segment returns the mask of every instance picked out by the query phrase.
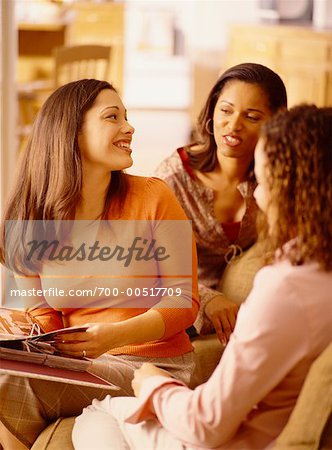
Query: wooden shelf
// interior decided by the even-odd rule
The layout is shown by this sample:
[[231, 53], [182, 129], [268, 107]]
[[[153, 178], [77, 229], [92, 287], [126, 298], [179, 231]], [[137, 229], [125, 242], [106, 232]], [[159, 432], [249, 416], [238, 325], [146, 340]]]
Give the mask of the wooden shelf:
[[287, 89], [289, 106], [304, 102], [317, 104], [319, 106], [332, 106], [332, 31], [315, 29], [311, 27], [276, 25], [269, 26], [265, 25], [233, 25], [230, 31], [230, 38], [226, 61], [226, 68], [244, 62], [254, 62], [266, 65], [277, 72], [283, 80]]
[[27, 31], [25, 30], [34, 31], [59, 31], [63, 30], [66, 26], [67, 24], [63, 22], [50, 22], [48, 23], [19, 23], [18, 26], [18, 30], [21, 31]]

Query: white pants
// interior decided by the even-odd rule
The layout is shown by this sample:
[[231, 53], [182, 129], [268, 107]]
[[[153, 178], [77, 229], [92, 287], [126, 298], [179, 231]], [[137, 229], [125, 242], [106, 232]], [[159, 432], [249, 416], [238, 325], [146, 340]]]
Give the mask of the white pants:
[[94, 400], [90, 406], [84, 409], [82, 414], [76, 419], [72, 437], [75, 450], [89, 450], [93, 449], [104, 450], [184, 450], [183, 444], [171, 436], [171, 435], [155, 421], [148, 421], [137, 424], [128, 424], [123, 421], [129, 414], [138, 399], [131, 397], [123, 397], [111, 398], [108, 394], [103, 401]]

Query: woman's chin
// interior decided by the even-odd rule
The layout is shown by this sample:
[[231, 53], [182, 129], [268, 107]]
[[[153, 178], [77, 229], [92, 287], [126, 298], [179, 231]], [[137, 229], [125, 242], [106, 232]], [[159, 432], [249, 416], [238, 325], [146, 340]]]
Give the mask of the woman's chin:
[[124, 169], [130, 168], [133, 164], [133, 160], [131, 156], [130, 155], [130, 160]]
[[133, 160], [131, 156], [128, 156], [128, 159], [127, 157], [125, 162], [124, 160], [121, 164], [117, 164], [117, 166], [115, 169], [114, 165], [111, 169], [111, 171], [119, 171], [124, 170], [130, 168], [133, 164]]

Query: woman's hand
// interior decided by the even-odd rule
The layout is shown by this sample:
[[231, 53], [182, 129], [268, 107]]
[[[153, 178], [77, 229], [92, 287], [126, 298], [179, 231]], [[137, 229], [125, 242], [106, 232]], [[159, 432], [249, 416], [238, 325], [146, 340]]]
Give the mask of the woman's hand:
[[142, 366], [134, 371], [134, 377], [131, 384], [134, 391], [135, 396], [138, 397], [140, 393], [141, 387], [143, 382], [149, 377], [159, 375], [171, 378], [174, 378], [166, 371], [161, 369], [150, 363], [143, 363]]
[[56, 347], [60, 352], [69, 356], [78, 357], [84, 356], [90, 358], [96, 358], [111, 349], [117, 346], [116, 339], [116, 325], [109, 323], [91, 323], [87, 325], [90, 327], [84, 332], [62, 334], [57, 338]]
[[227, 298], [223, 295], [217, 295], [206, 305], [205, 309], [205, 313], [212, 323], [215, 329], [217, 335], [219, 339], [222, 344], [226, 345], [235, 326], [239, 306], [235, 303]]
[[82, 324], [90, 327], [84, 332], [63, 334], [57, 338], [56, 348], [67, 355], [75, 357], [80, 357], [85, 356], [91, 358], [95, 358], [112, 349], [129, 345], [135, 345], [160, 339], [165, 334], [165, 325], [162, 316], [158, 311], [150, 309], [146, 312], [120, 322], [112, 323], [94, 323]]

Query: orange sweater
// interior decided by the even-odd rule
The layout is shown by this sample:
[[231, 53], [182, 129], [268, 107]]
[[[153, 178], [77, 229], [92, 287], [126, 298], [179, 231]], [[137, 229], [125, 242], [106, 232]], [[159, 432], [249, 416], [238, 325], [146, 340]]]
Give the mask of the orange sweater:
[[[119, 322], [146, 312], [150, 308], [144, 307], [146, 303], [157, 302], [157, 305], [150, 304], [162, 315], [165, 326], [165, 332], [163, 337], [157, 341], [149, 342], [137, 345], [130, 345], [110, 350], [109, 353], [115, 355], [124, 354], [151, 357], [165, 357], [178, 356], [192, 350], [192, 346], [185, 330], [192, 325], [198, 312], [199, 306], [197, 287], [197, 261], [195, 244], [192, 236], [191, 246], [190, 265], [190, 277], [187, 267], [184, 283], [183, 296], [138, 299], [132, 298], [130, 307], [121, 307], [121, 297], [117, 298], [116, 307], [87, 307], [65, 308], [63, 302], [60, 306], [53, 300], [46, 297], [46, 301], [54, 308], [32, 309], [28, 310], [40, 324], [45, 331], [92, 322]], [[174, 221], [187, 221], [186, 217], [174, 195], [162, 180], [154, 178], [149, 178], [126, 175], [128, 183], [128, 192], [120, 215], [114, 217], [110, 211], [108, 219], [130, 221], [134, 224], [143, 221], [150, 224], [172, 247], [181, 245], [175, 241], [180, 238], [176, 234], [184, 222], [178, 224]], [[166, 275], [158, 277], [162, 280], [162, 286], [170, 287], [174, 290], [181, 287], [183, 279], [179, 277], [180, 273], [172, 273], [168, 271]], [[138, 285], [134, 274], [131, 278], [118, 276], [123, 285], [120, 291], [130, 287], [134, 288]], [[41, 283], [44, 288], [55, 287], [59, 280], [45, 279], [41, 276]], [[147, 277], [145, 282], [150, 288], [149, 281], [151, 277]], [[134, 263], [128, 267], [128, 271], [135, 267]], [[175, 260], [174, 270], [178, 271]], [[135, 308], [135, 300], [140, 304]], [[123, 302], [128, 301], [124, 295]], [[150, 264], [156, 265], [156, 261]], [[185, 282], [189, 279], [190, 284]]]

